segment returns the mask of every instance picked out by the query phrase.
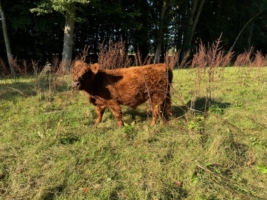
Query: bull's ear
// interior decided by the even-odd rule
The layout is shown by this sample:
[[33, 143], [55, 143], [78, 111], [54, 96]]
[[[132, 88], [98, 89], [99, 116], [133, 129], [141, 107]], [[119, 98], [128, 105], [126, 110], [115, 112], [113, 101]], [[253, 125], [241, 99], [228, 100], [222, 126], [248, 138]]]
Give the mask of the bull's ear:
[[90, 66], [90, 67], [93, 73], [96, 74], [98, 72], [99, 68], [100, 67], [98, 63], [96, 63]]

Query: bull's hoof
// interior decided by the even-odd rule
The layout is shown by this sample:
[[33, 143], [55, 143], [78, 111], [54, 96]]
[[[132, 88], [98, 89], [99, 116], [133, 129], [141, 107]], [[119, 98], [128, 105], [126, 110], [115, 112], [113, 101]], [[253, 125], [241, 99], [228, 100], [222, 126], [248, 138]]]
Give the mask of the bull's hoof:
[[123, 121], [118, 121], [117, 123], [119, 127], [123, 127], [124, 125]]
[[152, 122], [151, 120], [150, 125], [155, 125], [156, 124], [156, 120], [152, 119]]

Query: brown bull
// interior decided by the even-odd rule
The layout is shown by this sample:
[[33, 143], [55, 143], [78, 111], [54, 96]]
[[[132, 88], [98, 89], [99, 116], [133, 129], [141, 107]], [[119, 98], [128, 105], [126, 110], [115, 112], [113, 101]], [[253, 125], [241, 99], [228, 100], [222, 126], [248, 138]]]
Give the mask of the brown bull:
[[163, 117], [166, 114], [171, 115], [171, 108], [170, 85], [172, 81], [173, 74], [171, 69], [164, 64], [157, 64], [138, 67], [122, 68], [109, 70], [99, 69], [99, 64], [96, 63], [91, 65], [77, 59], [74, 64], [72, 69], [73, 77], [73, 87], [84, 91], [88, 94], [89, 100], [92, 104], [96, 106], [96, 115], [97, 113], [96, 125], [101, 122], [104, 111], [108, 107], [116, 118], [119, 126], [123, 126], [122, 113], [120, 105], [125, 105], [134, 108], [147, 101], [150, 103], [152, 112], [152, 119], [151, 124], [155, 124], [159, 116]]

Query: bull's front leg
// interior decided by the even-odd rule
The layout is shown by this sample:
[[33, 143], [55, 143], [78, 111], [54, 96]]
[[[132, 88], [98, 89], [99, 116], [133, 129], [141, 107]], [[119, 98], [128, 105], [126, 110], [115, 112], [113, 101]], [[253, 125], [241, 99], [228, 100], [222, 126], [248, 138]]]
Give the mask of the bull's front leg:
[[97, 118], [95, 122], [95, 125], [97, 125], [102, 121], [102, 117], [104, 112], [106, 108], [106, 106], [96, 106], [96, 110]]

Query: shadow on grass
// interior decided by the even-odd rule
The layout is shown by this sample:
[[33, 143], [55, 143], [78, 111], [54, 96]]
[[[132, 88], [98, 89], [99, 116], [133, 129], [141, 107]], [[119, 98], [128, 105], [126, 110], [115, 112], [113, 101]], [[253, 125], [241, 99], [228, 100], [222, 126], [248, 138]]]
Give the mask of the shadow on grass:
[[58, 195], [59, 197], [60, 195], [63, 191], [66, 186], [64, 185], [60, 185], [58, 186], [57, 186], [53, 188], [52, 188], [48, 191], [44, 192], [44, 193], [40, 199], [47, 200], [53, 200], [57, 199]]
[[231, 104], [227, 102], [220, 102], [213, 99], [208, 99], [205, 97], [198, 97], [194, 102], [190, 100], [187, 104], [186, 107], [188, 111], [189, 107], [190, 109], [194, 109], [196, 111], [203, 112], [201, 113], [208, 112], [220, 114], [224, 114], [224, 110], [228, 108]]
[[80, 141], [80, 137], [72, 135], [64, 135], [66, 136], [61, 136], [59, 140], [61, 144], [65, 145], [69, 144], [73, 144]]
[[37, 76], [21, 77], [13, 79], [4, 79], [0, 81], [0, 99], [7, 100], [13, 100], [19, 97], [28, 97], [35, 96], [41, 93], [44, 93], [48, 91], [52, 92], [56, 91], [57, 92], [69, 91], [69, 87], [67, 83], [60, 80], [51, 75], [44, 75], [42, 76]]
[[[193, 103], [191, 100], [186, 103], [188, 104], [179, 106], [177, 105], [172, 105], [173, 116], [176, 118], [182, 117], [183, 116], [190, 110], [197, 112], [203, 113], [208, 112], [221, 115], [224, 114], [224, 110], [228, 108], [231, 104], [227, 102], [220, 102], [212, 99], [208, 100], [204, 97], [199, 97], [201, 98], [197, 98]], [[129, 124], [134, 121], [139, 122], [143, 122], [150, 118], [151, 118], [151, 112], [147, 111], [147, 109], [146, 108], [135, 110], [128, 108], [123, 112], [123, 118], [126, 123]]]
[[13, 100], [18, 97], [27, 97], [33, 95], [34, 95], [34, 87], [31, 82], [27, 82], [13, 81], [12, 82], [4, 83], [0, 83], [0, 99], [7, 100]]
[[172, 199], [181, 200], [186, 198], [187, 196], [188, 198], [188, 192], [184, 189], [183, 188], [181, 183], [181, 185], [177, 185], [177, 183], [172, 183], [174, 184], [170, 185], [162, 191], [161, 190], [164, 199]]
[[192, 102], [191, 100], [187, 102], [187, 104], [182, 106], [178, 106], [176, 105], [172, 106], [174, 117], [177, 118], [181, 117], [184, 115], [190, 110], [197, 112], [203, 113], [207, 112], [219, 114], [224, 114], [224, 110], [228, 108], [230, 105], [230, 103], [216, 101], [212, 99], [208, 101], [207, 101], [205, 97], [199, 97], [201, 98], [197, 98], [196, 101]]
[[172, 106], [174, 117], [177, 118], [183, 116], [188, 110], [188, 106], [179, 106], [173, 105], [175, 106]]
[[[185, 105], [177, 106], [179, 105], [173, 105], [172, 108], [173, 113], [173, 117], [169, 118], [167, 117], [165, 123], [173, 119], [182, 117], [190, 110], [194, 112], [198, 112], [202, 115], [206, 112], [223, 115], [225, 110], [230, 106], [230, 103], [213, 100], [209, 100], [207, 104], [206, 97], [197, 98], [194, 102], [190, 101]], [[151, 117], [151, 113], [144, 104], [135, 110], [125, 106], [122, 106], [123, 109], [122, 114], [123, 120], [125, 124], [124, 130], [127, 135], [127, 139], [133, 139], [136, 135], [136, 131], [133, 127], [132, 123], [145, 123], [149, 124]], [[97, 127], [106, 131], [109, 131], [110, 129], [117, 128], [116, 123], [117, 125], [117, 120], [110, 111], [106, 110], [104, 114], [104, 117], [101, 123]], [[94, 121], [96, 116], [93, 111], [94, 116], [93, 117], [93, 121], [87, 122], [83, 124], [89, 127], [94, 126]], [[112, 127], [108, 127], [108, 121], [112, 119]], [[161, 120], [158, 120], [158, 124], [159, 122]]]

